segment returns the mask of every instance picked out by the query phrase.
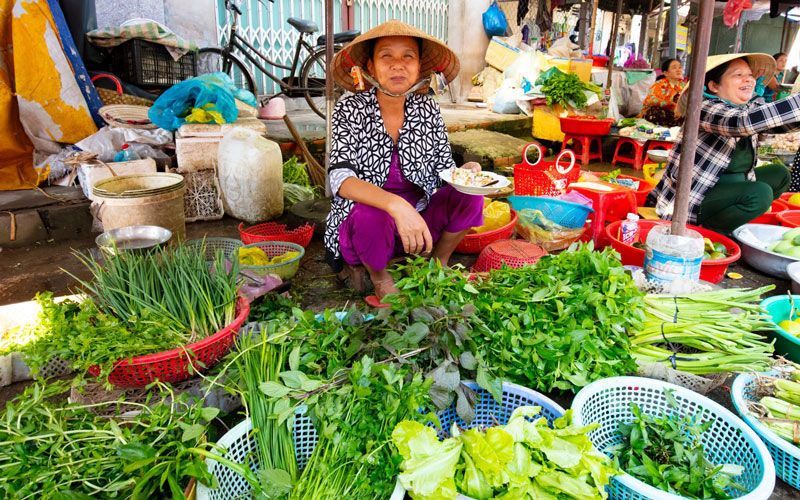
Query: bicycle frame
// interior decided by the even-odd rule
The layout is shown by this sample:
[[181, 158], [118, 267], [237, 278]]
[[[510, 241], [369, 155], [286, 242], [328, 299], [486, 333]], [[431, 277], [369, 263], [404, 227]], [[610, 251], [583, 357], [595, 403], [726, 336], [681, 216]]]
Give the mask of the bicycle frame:
[[[291, 64], [292, 65], [284, 65], [271, 60], [238, 33], [239, 12], [233, 8], [228, 8], [230, 2], [226, 0], [226, 8], [232, 13], [233, 18], [229, 33], [228, 44], [221, 49], [225, 55], [233, 53], [235, 48], [262, 72], [281, 87], [281, 91], [276, 96], [286, 92], [296, 91], [319, 90], [315, 87], [311, 88], [300, 87], [294, 85], [295, 78], [299, 79], [301, 75], [295, 75], [299, 65], [301, 49], [305, 48], [311, 57], [314, 53], [314, 48], [305, 40], [306, 34], [301, 32]], [[264, 61], [269, 65], [290, 71], [288, 84], [268, 70], [259, 60]], [[227, 73], [231, 67], [224, 67], [223, 71]]]

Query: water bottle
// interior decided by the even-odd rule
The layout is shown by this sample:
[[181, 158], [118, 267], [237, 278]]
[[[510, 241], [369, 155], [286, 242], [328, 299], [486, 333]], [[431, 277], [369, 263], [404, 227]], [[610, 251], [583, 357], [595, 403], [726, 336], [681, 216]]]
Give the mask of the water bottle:
[[632, 213], [628, 213], [625, 221], [622, 222], [620, 232], [621, 230], [621, 239], [624, 244], [631, 246], [638, 241], [639, 225], [638, 223], [639, 219], [639, 215]]
[[140, 159], [139, 155], [131, 149], [129, 144], [126, 143], [122, 145], [121, 150], [116, 153], [114, 157], [114, 162], [123, 162], [136, 160]]

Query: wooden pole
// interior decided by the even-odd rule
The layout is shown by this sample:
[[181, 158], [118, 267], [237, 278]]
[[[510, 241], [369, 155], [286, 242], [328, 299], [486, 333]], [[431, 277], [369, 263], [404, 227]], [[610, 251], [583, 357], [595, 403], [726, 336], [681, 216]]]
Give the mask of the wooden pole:
[[[330, 153], [332, 130], [332, 115], [334, 104], [333, 60], [334, 56], [334, 37], [333, 0], [325, 0], [325, 20], [326, 54], [325, 58], [326, 70], [325, 88], [326, 108], [326, 140], [325, 171], [329, 173], [330, 161]], [[326, 179], [326, 195], [331, 196], [329, 183]]]
[[663, 12], [666, 0], [661, 0], [658, 14], [656, 32], [653, 47], [652, 64], [655, 69], [661, 62], [660, 58], [662, 43]]
[[590, 27], [588, 48], [589, 56], [594, 55], [594, 43], [596, 28], [597, 14], [599, 7], [599, 0], [593, 0], [593, 4], [591, 18], [591, 22]]
[[[669, 25], [669, 58], [677, 58], [677, 37], [678, 15], [678, 0], [670, 0]], [[705, 2], [710, 3], [713, 5], [713, 2]]]
[[611, 89], [614, 63], [614, 57], [616, 49], [616, 43], [618, 35], [618, 30], [622, 12], [623, 0], [617, 0], [617, 7], [614, 18], [612, 32], [607, 79], [606, 92], [610, 93]]
[[714, 10], [714, 2], [707, 1], [699, 3], [699, 17], [692, 53], [692, 69], [690, 78], [688, 104], [683, 128], [682, 147], [678, 173], [676, 193], [671, 230], [671, 234], [681, 236], [685, 234], [688, 217], [689, 202], [700, 119], [700, 109], [703, 98], [702, 94], [711, 35]]

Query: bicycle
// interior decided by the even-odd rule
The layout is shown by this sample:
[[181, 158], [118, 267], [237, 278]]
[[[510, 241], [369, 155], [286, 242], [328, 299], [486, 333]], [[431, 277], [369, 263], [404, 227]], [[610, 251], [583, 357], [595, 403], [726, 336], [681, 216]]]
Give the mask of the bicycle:
[[[225, 0], [225, 8], [232, 14], [232, 21], [228, 33], [226, 46], [200, 48], [198, 55], [197, 67], [200, 74], [221, 71], [229, 75], [237, 86], [256, 93], [255, 80], [249, 69], [237, 54], [236, 50], [279, 86], [281, 90], [275, 96], [283, 94], [290, 98], [302, 94], [313, 111], [321, 117], [325, 118], [325, 106], [316, 104], [314, 98], [324, 97], [325, 85], [325, 35], [319, 36], [314, 47], [305, 38], [319, 31], [315, 22], [293, 17], [288, 18], [287, 22], [300, 33], [290, 65], [283, 65], [270, 59], [239, 34], [239, 18], [243, 13], [233, 0]], [[360, 31], [352, 30], [334, 34], [334, 54], [348, 42], [360, 35]], [[290, 71], [289, 76], [281, 79], [268, 70], [262, 63]], [[309, 55], [300, 66], [300, 55], [303, 48]], [[340, 97], [344, 90], [335, 86], [335, 98]], [[299, 68], [299, 76], [295, 74]]]

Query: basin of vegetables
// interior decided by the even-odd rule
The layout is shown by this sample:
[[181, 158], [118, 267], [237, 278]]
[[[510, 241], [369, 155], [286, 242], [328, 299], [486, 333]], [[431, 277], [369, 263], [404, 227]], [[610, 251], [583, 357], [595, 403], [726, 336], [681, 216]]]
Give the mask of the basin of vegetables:
[[[704, 259], [701, 265], [700, 279], [715, 284], [721, 282], [729, 265], [738, 260], [742, 254], [739, 245], [729, 238], [713, 231], [702, 227], [689, 225], [688, 227], [697, 231], [704, 237]], [[662, 221], [640, 220], [639, 225], [638, 241], [632, 245], [624, 243], [621, 239], [620, 233], [622, 221], [617, 221], [610, 224], [605, 228], [606, 235], [612, 247], [619, 252], [623, 264], [642, 267], [644, 262], [645, 254], [644, 243], [650, 230], [658, 224], [668, 224], [669, 222]]]

